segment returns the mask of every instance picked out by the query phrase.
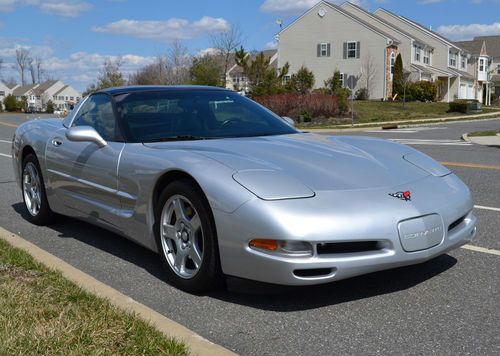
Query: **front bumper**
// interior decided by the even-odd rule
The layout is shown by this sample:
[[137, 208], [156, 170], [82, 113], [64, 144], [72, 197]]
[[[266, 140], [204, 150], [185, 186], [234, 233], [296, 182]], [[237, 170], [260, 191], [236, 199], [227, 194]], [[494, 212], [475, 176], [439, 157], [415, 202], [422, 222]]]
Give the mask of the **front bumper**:
[[[472, 213], [473, 205], [469, 189], [455, 176], [451, 175], [443, 178], [429, 177], [411, 185], [412, 202], [403, 202], [377, 190], [357, 192], [324, 192], [311, 199], [287, 200], [270, 202], [256, 199], [247, 203], [232, 214], [215, 213], [219, 242], [222, 269], [225, 274], [270, 283], [286, 285], [307, 285], [325, 283], [387, 269], [424, 262], [458, 247], [472, 240], [476, 233], [476, 218]], [[425, 216], [437, 213], [442, 219], [442, 238], [431, 247], [411, 252], [405, 251], [398, 226], [400, 222]], [[286, 257], [248, 248], [248, 242], [254, 238], [308, 241], [313, 245], [313, 255], [309, 257]], [[370, 249], [344, 252], [321, 250], [318, 246], [343, 242], [376, 242]], [[408, 189], [404, 186], [392, 189]], [[426, 238], [425, 233], [417, 238]]]

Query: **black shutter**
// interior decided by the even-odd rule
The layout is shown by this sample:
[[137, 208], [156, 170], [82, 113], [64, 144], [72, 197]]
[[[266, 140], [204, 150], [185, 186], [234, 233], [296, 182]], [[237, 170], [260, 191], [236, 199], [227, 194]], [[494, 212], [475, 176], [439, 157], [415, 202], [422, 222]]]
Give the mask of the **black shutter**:
[[321, 55], [321, 44], [317, 44], [317, 57], [320, 57]]
[[356, 58], [360, 58], [360, 42], [357, 42], [356, 45]]
[[330, 57], [331, 55], [331, 45], [329, 42], [327, 45], [327, 57]]
[[344, 42], [343, 45], [343, 59], [346, 59], [347, 57], [347, 42]]

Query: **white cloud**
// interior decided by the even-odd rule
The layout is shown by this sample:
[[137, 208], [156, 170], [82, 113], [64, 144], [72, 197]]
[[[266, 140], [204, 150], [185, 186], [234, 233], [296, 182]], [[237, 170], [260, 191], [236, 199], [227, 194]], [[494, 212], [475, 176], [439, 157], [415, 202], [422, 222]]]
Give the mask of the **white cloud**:
[[95, 32], [108, 33], [127, 36], [154, 40], [162, 42], [171, 41], [177, 39], [185, 40], [190, 39], [209, 33], [225, 31], [230, 28], [229, 22], [222, 18], [216, 18], [205, 16], [196, 21], [190, 21], [185, 19], [175, 18], [171, 18], [167, 20], [160, 21], [144, 20], [134, 20], [124, 19], [114, 22], [108, 24], [103, 27], [94, 27], [91, 29]]
[[39, 3], [38, 7], [44, 12], [65, 17], [76, 17], [82, 12], [89, 10], [92, 6], [91, 4], [83, 1], [69, 1], [71, 0], [59, 1], [55, 0], [53, 1], [44, 1]]
[[206, 55], [213, 55], [218, 53], [219, 51], [215, 48], [210, 47], [208, 48], [207, 48], [199, 50], [197, 54], [195, 54], [199, 57], [202, 57]]
[[9, 12], [14, 10], [14, 7], [16, 0], [0, 0], [0, 12]]
[[[320, 2], [320, 0], [265, 0], [263, 4], [259, 7], [262, 12], [285, 16], [298, 15], [308, 10]], [[356, 5], [367, 8], [368, 4], [367, 0], [351, 0], [350, 2]], [[329, 2], [333, 4], [339, 5], [345, 2], [347, 0], [330, 0]]]
[[19, 38], [10, 38], [0, 37], [0, 58], [4, 59], [5, 63], [2, 73], [4, 78], [11, 77], [18, 79], [15, 62], [15, 49], [24, 48], [29, 50], [33, 56], [39, 56], [43, 62], [43, 69], [52, 77], [62, 80], [67, 84], [71, 84], [76, 88], [82, 90], [89, 84], [95, 81], [98, 73], [106, 58], [113, 60], [121, 59], [122, 63], [121, 70], [126, 77], [140, 68], [154, 62], [156, 57], [152, 56], [143, 56], [129, 53], [124, 55], [108, 55], [97, 53], [91, 53], [82, 51], [73, 53], [65, 57], [55, 56], [52, 48], [42, 45], [31, 44], [27, 39]]
[[301, 13], [309, 9], [315, 5], [320, 1], [318, 0], [265, 0], [265, 1], [260, 8], [262, 12], [283, 15], [296, 15]]
[[458, 25], [445, 25], [437, 27], [437, 32], [450, 39], [455, 40], [460, 40], [471, 39], [475, 36], [488, 35], [500, 35], [500, 22], [496, 22], [491, 24], [480, 24]]
[[267, 42], [265, 46], [265, 49], [276, 49], [278, 48], [278, 44], [277, 41], [269, 41], [271, 42]]

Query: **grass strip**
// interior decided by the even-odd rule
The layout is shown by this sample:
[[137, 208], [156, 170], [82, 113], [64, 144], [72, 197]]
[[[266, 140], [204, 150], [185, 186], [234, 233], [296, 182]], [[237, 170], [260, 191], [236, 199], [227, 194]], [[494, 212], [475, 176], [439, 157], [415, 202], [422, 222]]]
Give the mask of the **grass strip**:
[[89, 354], [96, 355], [109, 354], [132, 355], [188, 355], [189, 351], [183, 343], [167, 337], [150, 325], [131, 313], [123, 311], [104, 299], [90, 294], [66, 279], [58, 272], [49, 269], [37, 262], [27, 253], [11, 246], [6, 242], [0, 239], [0, 354], [57, 354], [72, 355]]
[[468, 133], [468, 136], [495, 136], [498, 134], [500, 134], [500, 130], [490, 130], [488, 131], [478, 131], [470, 133]]

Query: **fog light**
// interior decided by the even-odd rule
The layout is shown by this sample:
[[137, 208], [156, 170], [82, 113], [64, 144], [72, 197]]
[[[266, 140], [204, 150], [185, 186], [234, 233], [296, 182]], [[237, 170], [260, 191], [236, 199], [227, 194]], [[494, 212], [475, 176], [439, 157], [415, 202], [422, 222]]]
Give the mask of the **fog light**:
[[313, 252], [313, 249], [311, 244], [307, 242], [303, 241], [273, 240], [269, 239], [254, 239], [249, 242], [249, 246], [253, 249], [266, 251], [271, 252], [278, 254], [292, 256], [312, 256]]

